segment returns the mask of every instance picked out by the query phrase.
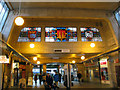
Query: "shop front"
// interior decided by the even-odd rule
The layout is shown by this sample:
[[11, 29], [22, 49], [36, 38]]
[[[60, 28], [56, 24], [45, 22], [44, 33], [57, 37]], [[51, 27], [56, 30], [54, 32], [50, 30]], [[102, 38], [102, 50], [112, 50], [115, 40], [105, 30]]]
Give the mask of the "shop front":
[[100, 82], [99, 73], [99, 66], [98, 62], [95, 62], [91, 63], [86, 63], [85, 66], [85, 75], [86, 81], [93, 82]]

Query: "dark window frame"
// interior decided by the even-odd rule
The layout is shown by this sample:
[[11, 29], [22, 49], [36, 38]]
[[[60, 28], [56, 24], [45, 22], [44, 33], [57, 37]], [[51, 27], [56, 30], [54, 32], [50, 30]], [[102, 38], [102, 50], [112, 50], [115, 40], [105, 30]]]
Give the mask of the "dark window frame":
[[[0, 32], [2, 32], [5, 25], [5, 24], [10, 12], [10, 9], [6, 2], [4, 0], [0, 2], [0, 3], [4, 2], [2, 9], [4, 8], [5, 10], [5, 12], [1, 20], [1, 23], [3, 19], [5, 14], [7, 13], [7, 15], [4, 21], [2, 26], [1, 27]], [[1, 9], [1, 11], [0, 14], [2, 11]], [[6, 7], [6, 8], [5, 9], [5, 7]]]
[[120, 6], [117, 7], [119, 8], [117, 8], [113, 11], [114, 17], [119, 27], [120, 27], [120, 24], [117, 19], [115, 15], [117, 11], [119, 11], [120, 10]]

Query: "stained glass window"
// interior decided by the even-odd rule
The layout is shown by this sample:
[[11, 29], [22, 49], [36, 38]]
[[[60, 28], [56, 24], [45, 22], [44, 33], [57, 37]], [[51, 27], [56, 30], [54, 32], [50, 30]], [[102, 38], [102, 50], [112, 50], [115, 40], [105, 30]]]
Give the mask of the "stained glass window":
[[99, 30], [96, 28], [88, 27], [84, 27], [86, 28], [80, 28], [81, 32], [81, 37], [82, 41], [102, 41], [102, 39], [100, 35]]
[[77, 28], [73, 27], [46, 27], [45, 30], [45, 42], [77, 42]]
[[19, 42], [40, 42], [41, 40], [41, 27], [26, 27], [22, 29], [19, 36], [18, 41]]

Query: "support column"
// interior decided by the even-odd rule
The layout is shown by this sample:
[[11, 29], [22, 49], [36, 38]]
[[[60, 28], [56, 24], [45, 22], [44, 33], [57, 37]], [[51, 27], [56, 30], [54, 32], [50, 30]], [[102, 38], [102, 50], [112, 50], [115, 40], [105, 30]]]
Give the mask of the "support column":
[[67, 64], [67, 90], [70, 90], [71, 86], [71, 69], [70, 64]]
[[31, 64], [26, 64], [26, 82], [28, 83], [29, 78], [33, 77], [33, 73], [32, 70], [33, 68]]
[[43, 73], [46, 73], [46, 65], [47, 64], [43, 65]]
[[[2, 89], [2, 64], [0, 62], [0, 90]], [[2, 55], [2, 48], [1, 50], [2, 46], [2, 42], [0, 41], [0, 48], [1, 46], [0, 51], [0, 55]], [[0, 31], [0, 40], [3, 40], [2, 39], [2, 35]]]
[[[118, 46], [120, 47], [120, 30], [118, 29]], [[120, 64], [120, 51], [118, 51], [118, 59]], [[119, 27], [118, 27], [119, 28]]]
[[110, 85], [113, 87], [117, 87], [116, 77], [116, 73], [115, 68], [114, 59], [111, 57], [109, 57], [108, 66], [108, 77], [109, 75]]
[[85, 69], [84, 64], [77, 64], [78, 72], [81, 72], [82, 76], [82, 79], [85, 79]]
[[2, 89], [2, 64], [0, 64], [0, 90]]
[[40, 65], [40, 72], [42, 75], [42, 65]]

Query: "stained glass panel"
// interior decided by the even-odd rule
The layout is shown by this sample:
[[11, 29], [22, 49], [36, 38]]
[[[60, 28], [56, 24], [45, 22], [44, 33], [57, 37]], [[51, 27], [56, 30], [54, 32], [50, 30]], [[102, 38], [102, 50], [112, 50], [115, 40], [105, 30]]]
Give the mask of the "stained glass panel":
[[81, 37], [82, 41], [102, 41], [102, 39], [100, 35], [99, 30], [97, 28], [87, 27], [85, 28], [80, 28], [81, 32]]
[[19, 36], [18, 41], [19, 42], [40, 42], [41, 40], [41, 27], [26, 27], [22, 29]]
[[46, 27], [45, 30], [45, 42], [77, 42], [77, 28], [73, 27]]

